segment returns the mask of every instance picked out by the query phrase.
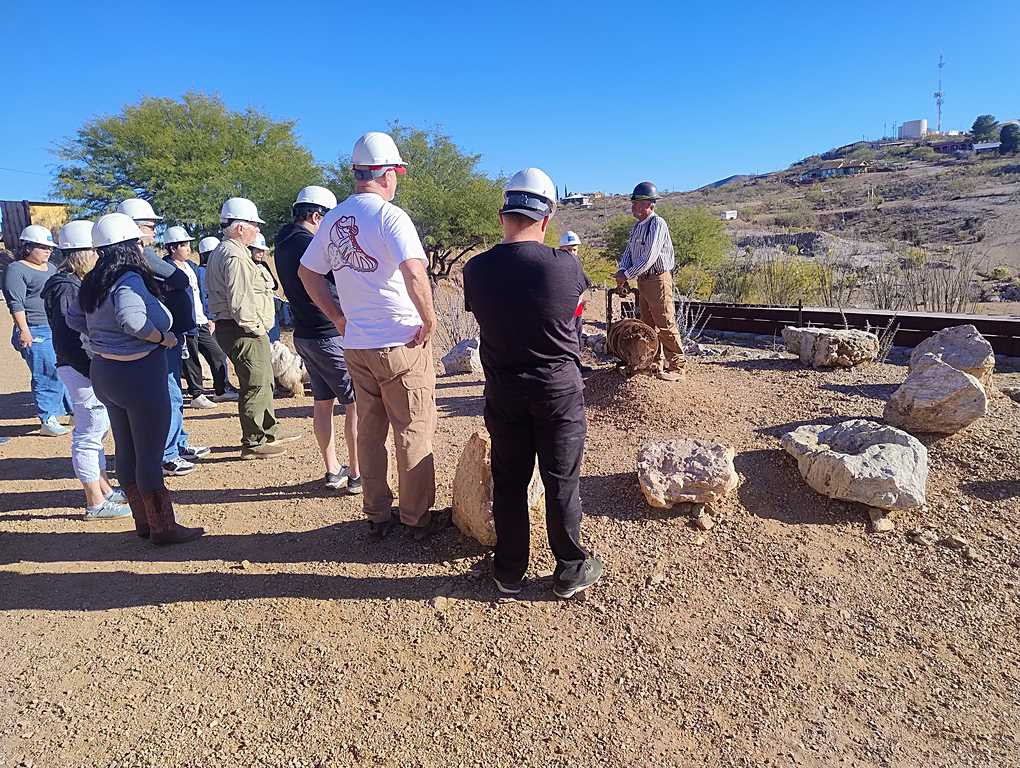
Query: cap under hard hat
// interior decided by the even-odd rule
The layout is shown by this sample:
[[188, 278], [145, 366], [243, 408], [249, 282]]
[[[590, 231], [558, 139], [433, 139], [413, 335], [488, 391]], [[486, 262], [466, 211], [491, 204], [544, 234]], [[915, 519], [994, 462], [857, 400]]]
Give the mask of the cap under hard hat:
[[263, 234], [260, 231], [257, 235], [254, 243], [252, 243], [250, 247], [258, 250], [267, 251], [269, 250], [266, 240]]
[[258, 216], [257, 208], [253, 202], [245, 198], [238, 197], [234, 197], [227, 200], [222, 206], [220, 216], [221, 223], [225, 224], [237, 220], [261, 224], [266, 222]]
[[539, 168], [526, 168], [514, 174], [505, 187], [504, 204], [500, 213], [518, 213], [539, 221], [556, 213], [556, 188], [550, 177]]
[[567, 230], [561, 237], [559, 243], [561, 247], [576, 245], [580, 245], [581, 241], [578, 235], [575, 232]]
[[220, 239], [210, 236], [201, 239], [198, 244], [198, 250], [199, 254], [204, 254], [213, 251], [220, 243]]
[[117, 207], [116, 212], [127, 215], [134, 221], [160, 221], [164, 217], [156, 215], [150, 203], [144, 199], [136, 198], [131, 198], [123, 201]]
[[381, 132], [368, 132], [358, 139], [354, 146], [352, 154], [352, 166], [355, 178], [362, 181], [366, 181], [384, 175], [391, 167], [398, 174], [406, 173], [406, 163], [402, 158], [394, 140], [388, 134]]
[[169, 227], [164, 235], [163, 240], [164, 245], [169, 245], [189, 242], [193, 240], [184, 227], [180, 226]]
[[74, 220], [65, 224], [58, 233], [58, 247], [64, 250], [93, 249], [92, 232], [94, 225], [91, 221], [83, 220]]
[[129, 215], [117, 212], [105, 215], [99, 218], [92, 229], [92, 239], [94, 247], [98, 248], [142, 238], [142, 234], [136, 223]]
[[643, 181], [635, 186], [630, 198], [633, 201], [643, 200], [654, 201], [661, 199], [657, 191], [655, 184], [649, 181]]
[[52, 248], [56, 247], [51, 231], [47, 228], [41, 225], [28, 225], [21, 232], [19, 238], [20, 241]]
[[333, 192], [326, 188], [321, 186], [312, 185], [307, 186], [300, 190], [295, 201], [294, 206], [301, 204], [317, 205], [329, 210], [337, 206], [337, 199]]

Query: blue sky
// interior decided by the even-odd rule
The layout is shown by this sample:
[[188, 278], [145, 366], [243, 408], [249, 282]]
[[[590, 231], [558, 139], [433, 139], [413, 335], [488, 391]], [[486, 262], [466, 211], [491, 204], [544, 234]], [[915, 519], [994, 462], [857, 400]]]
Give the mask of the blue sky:
[[645, 177], [670, 190], [690, 189], [732, 174], [773, 171], [809, 154], [883, 132], [883, 125], [926, 116], [934, 128], [937, 55], [946, 55], [944, 127], [966, 129], [978, 113], [989, 112], [1002, 119], [1020, 117], [1020, 78], [1016, 55], [1020, 29], [1020, 5], [1002, 2], [980, 12], [965, 4], [921, 2], [797, 3], [622, 3], [594, 2], [498, 3], [348, 2], [336, 3], [104, 3], [12, 1], [5, 10], [6, 119], [0, 126], [0, 199], [47, 199], [55, 160], [50, 148], [92, 117], [111, 114], [147, 95], [175, 97], [190, 89], [219, 94], [232, 108], [256, 107], [276, 118], [296, 120], [299, 137], [321, 162], [348, 153], [357, 136], [398, 119], [404, 124], [442, 129], [466, 150], [481, 154], [483, 169], [496, 175], [536, 164], [572, 190], [623, 192]]

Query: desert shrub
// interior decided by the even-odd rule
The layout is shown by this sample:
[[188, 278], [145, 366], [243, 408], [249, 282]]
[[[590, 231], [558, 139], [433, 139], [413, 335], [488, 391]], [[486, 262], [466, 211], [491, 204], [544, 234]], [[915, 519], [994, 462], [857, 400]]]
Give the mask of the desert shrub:
[[805, 204], [799, 204], [775, 215], [775, 225], [791, 229], [808, 229], [814, 227], [816, 223], [816, 216]]
[[810, 303], [817, 297], [819, 281], [819, 265], [813, 262], [794, 254], [782, 252], [776, 249], [767, 249], [763, 258], [753, 271], [754, 283], [754, 292], [764, 304], [790, 305], [800, 301]]
[[715, 290], [716, 277], [714, 273], [699, 265], [689, 264], [682, 267], [675, 273], [674, 282], [679, 292], [689, 298], [699, 300], [707, 300], [712, 296]]
[[991, 273], [991, 277], [996, 280], [1003, 281], [1009, 280], [1013, 277], [1011, 268], [1006, 265], [999, 265], [994, 268]]
[[584, 272], [597, 286], [610, 282], [617, 269], [617, 262], [609, 256], [604, 249], [599, 249], [585, 242], [580, 246], [578, 255]]
[[914, 148], [910, 151], [910, 156], [917, 160], [928, 162], [932, 162], [939, 159], [939, 155], [931, 146], [925, 145], [921, 145]]
[[737, 303], [748, 303], [754, 301], [755, 289], [754, 268], [750, 249], [746, 249], [743, 253], [737, 254], [714, 270], [714, 295], [722, 300]]

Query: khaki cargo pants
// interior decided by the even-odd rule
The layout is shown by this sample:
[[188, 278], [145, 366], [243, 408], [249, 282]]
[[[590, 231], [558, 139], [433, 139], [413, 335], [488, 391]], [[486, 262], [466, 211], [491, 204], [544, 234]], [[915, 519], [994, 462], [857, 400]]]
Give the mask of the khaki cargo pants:
[[345, 357], [355, 388], [358, 416], [358, 450], [363, 480], [365, 513], [372, 522], [384, 522], [390, 519], [394, 497], [388, 481], [387, 435], [392, 425], [397, 466], [400, 520], [408, 526], [422, 526], [429, 523], [436, 492], [433, 446], [433, 437], [436, 421], [435, 390], [435, 369], [431, 341], [422, 346], [403, 346], [379, 349], [345, 349]]
[[665, 272], [659, 275], [646, 275], [639, 277], [637, 282], [640, 300], [640, 320], [656, 330], [660, 344], [659, 354], [660, 358], [664, 356], [667, 368], [678, 370], [685, 366], [686, 360], [676, 322], [675, 312], [673, 278], [670, 272]]

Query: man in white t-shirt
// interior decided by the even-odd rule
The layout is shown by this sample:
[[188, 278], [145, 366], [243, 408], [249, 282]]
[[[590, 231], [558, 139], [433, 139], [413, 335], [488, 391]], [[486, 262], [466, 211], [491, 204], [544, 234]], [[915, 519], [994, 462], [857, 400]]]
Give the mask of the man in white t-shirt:
[[[352, 162], [357, 191], [327, 214], [303, 256], [298, 273], [311, 299], [331, 319], [343, 336], [347, 364], [354, 383], [358, 409], [358, 447], [364, 490], [364, 508], [373, 538], [382, 539], [400, 522], [412, 529], [418, 541], [449, 525], [449, 514], [432, 511], [436, 493], [432, 440], [435, 424], [435, 372], [431, 341], [435, 316], [425, 254], [414, 225], [404, 211], [390, 202], [396, 193], [398, 177], [407, 171], [392, 137], [373, 131], [360, 138], [353, 149]], [[393, 494], [388, 482], [386, 435], [393, 426], [399, 485], [399, 519], [392, 512]], [[333, 299], [324, 276], [332, 270], [340, 306]]]

